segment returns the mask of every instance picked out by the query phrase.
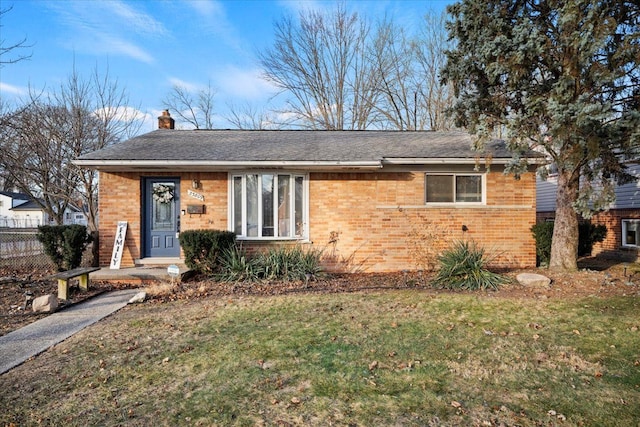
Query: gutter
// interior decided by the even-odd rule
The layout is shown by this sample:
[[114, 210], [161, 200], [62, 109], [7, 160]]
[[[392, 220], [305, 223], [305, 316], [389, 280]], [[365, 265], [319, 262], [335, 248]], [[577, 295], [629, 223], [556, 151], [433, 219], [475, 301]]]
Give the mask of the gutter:
[[[451, 165], [467, 165], [484, 164], [488, 158], [490, 164], [506, 165], [513, 159], [509, 158], [499, 158], [483, 156], [479, 156], [478, 158], [384, 158], [382, 161], [383, 164], [394, 165], [438, 165], [442, 164]], [[533, 157], [527, 159], [530, 164], [545, 164], [549, 163], [543, 158]]]
[[145, 169], [200, 170], [228, 170], [255, 168], [328, 169], [381, 169], [383, 166], [381, 161], [204, 161], [182, 160], [101, 160], [77, 159], [72, 162], [78, 166], [103, 170]]

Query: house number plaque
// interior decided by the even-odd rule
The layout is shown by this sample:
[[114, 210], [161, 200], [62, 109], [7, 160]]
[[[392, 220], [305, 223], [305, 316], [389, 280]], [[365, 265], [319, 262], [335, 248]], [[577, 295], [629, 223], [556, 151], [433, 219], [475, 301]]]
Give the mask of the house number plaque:
[[204, 196], [198, 193], [191, 190], [188, 190], [188, 195], [191, 197], [201, 201], [204, 201]]

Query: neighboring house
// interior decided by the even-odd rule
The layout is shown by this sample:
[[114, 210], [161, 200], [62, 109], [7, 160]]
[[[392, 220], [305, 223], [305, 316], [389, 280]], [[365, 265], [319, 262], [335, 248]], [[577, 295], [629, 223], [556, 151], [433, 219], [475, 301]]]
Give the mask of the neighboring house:
[[29, 196], [25, 194], [14, 192], [0, 191], [0, 227], [5, 228], [34, 228], [44, 223], [44, 214], [39, 208], [39, 212], [35, 212], [32, 208], [32, 202]]
[[[607, 225], [607, 235], [604, 241], [594, 245], [592, 255], [599, 255], [618, 258], [628, 261], [638, 260], [640, 251], [640, 165], [632, 164], [628, 168], [629, 173], [637, 177], [637, 181], [615, 187], [616, 200], [607, 211], [597, 213], [590, 219], [591, 223]], [[557, 177], [552, 175], [546, 180], [537, 180], [537, 221], [549, 221], [555, 219], [555, 198], [557, 186]]]
[[[15, 228], [35, 228], [41, 225], [45, 225], [50, 224], [49, 217], [38, 203], [25, 194], [19, 193], [2, 191], [0, 194], [0, 227]], [[87, 225], [87, 216], [79, 208], [70, 205], [65, 212], [64, 221], [64, 225], [75, 224]]]
[[511, 155], [498, 140], [490, 144], [484, 154], [471, 151], [471, 137], [464, 133], [451, 132], [244, 130], [174, 130], [167, 111], [159, 119], [160, 129], [83, 156], [74, 162], [80, 166], [97, 169], [100, 174], [99, 214], [100, 265], [109, 265], [119, 220], [128, 222], [121, 263], [125, 267], [160, 261], [176, 262], [181, 255], [178, 238], [180, 231], [196, 229], [234, 230], [243, 247], [250, 250], [276, 244], [298, 244], [322, 250], [325, 267], [336, 270], [379, 272], [422, 269], [435, 254], [450, 246], [454, 239], [472, 239], [495, 254], [495, 264], [506, 267], [534, 267], [536, 262], [535, 245], [530, 229], [536, 220], [534, 166], [518, 180], [502, 172]]

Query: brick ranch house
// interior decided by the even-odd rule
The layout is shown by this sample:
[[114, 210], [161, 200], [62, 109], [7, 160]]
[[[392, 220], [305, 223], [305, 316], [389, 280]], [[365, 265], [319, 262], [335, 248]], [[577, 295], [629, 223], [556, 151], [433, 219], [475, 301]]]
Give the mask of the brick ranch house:
[[[610, 205], [608, 210], [596, 213], [589, 221], [594, 224], [605, 225], [607, 229], [607, 236], [603, 242], [594, 244], [592, 255], [629, 261], [640, 261], [640, 164], [632, 163], [628, 165], [628, 172], [637, 178], [636, 181], [615, 187], [616, 200]], [[555, 197], [557, 186], [557, 176], [551, 175], [546, 181], [538, 180], [537, 187], [537, 221], [552, 221], [555, 217]]]
[[380, 272], [423, 269], [433, 266], [434, 256], [457, 239], [472, 239], [495, 254], [495, 266], [522, 268], [536, 266], [535, 244], [530, 229], [536, 220], [536, 193], [535, 164], [518, 180], [502, 172], [511, 155], [499, 140], [488, 145], [485, 153], [472, 152], [470, 135], [457, 132], [250, 130], [175, 130], [167, 110], [159, 119], [159, 129], [81, 157], [75, 161], [80, 166], [99, 170], [99, 201], [100, 265], [109, 266], [118, 222], [127, 220], [128, 226], [121, 263], [121, 267], [132, 267], [153, 261], [180, 262], [181, 251], [177, 237], [180, 231], [196, 229], [234, 230], [238, 240], [248, 251], [279, 244], [298, 244], [323, 250], [323, 262], [328, 270]]

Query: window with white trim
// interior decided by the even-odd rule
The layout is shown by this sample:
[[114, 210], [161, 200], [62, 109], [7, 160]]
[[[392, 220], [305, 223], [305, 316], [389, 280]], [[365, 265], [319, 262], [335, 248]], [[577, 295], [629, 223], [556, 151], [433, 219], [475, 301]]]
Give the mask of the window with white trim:
[[622, 231], [622, 245], [629, 247], [640, 247], [640, 219], [621, 219]]
[[281, 173], [244, 173], [231, 175], [231, 215], [233, 230], [239, 238], [256, 239], [299, 239], [304, 238], [305, 232], [307, 177], [301, 174]]
[[425, 203], [484, 203], [484, 198], [483, 190], [484, 186], [484, 174], [431, 174], [429, 173], [425, 175]]

